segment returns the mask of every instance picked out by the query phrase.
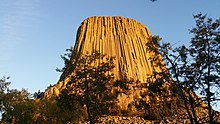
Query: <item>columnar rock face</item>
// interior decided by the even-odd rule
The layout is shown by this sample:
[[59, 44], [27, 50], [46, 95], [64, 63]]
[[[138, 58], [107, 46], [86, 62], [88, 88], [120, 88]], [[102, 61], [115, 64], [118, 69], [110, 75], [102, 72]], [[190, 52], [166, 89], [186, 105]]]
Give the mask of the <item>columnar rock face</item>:
[[151, 34], [147, 28], [143, 25], [139, 23], [134, 20], [121, 17], [92, 17], [85, 20], [81, 25], [78, 32], [77, 37], [75, 48], [77, 52], [84, 53], [90, 53], [94, 51], [97, 51], [108, 56], [116, 57], [115, 63], [116, 67], [112, 73], [114, 73], [117, 79], [123, 78], [124, 75], [128, 78], [132, 78], [135, 80], [139, 80], [142, 82], [146, 82], [146, 75], [152, 72], [151, 66], [148, 60], [149, 55], [146, 50], [146, 43]]
[[[153, 69], [151, 64], [148, 59], [151, 55], [146, 49], [146, 44], [151, 36], [149, 29], [142, 24], [132, 19], [121, 17], [102, 17], [96, 16], [88, 18], [82, 22], [78, 30], [75, 44], [74, 49], [78, 54], [93, 53], [91, 52], [97, 51], [109, 57], [115, 57], [115, 67], [111, 73], [115, 74], [115, 79], [120, 79], [124, 78], [138, 80], [142, 83], [146, 83], [147, 75], [152, 73]], [[68, 79], [66, 79], [68, 74], [64, 73], [61, 77], [59, 82], [54, 86], [53, 86], [45, 92], [45, 95], [54, 94], [58, 94], [60, 90], [64, 87]]]
[[[78, 30], [75, 44], [74, 49], [74, 53], [78, 55], [94, 53], [96, 51], [109, 57], [115, 57], [115, 68], [109, 73], [115, 75], [115, 80], [119, 79], [132, 79], [135, 81], [139, 81], [139, 84], [145, 83], [149, 83], [147, 79], [149, 75], [153, 74], [153, 71], [159, 72], [161, 69], [153, 66], [149, 60], [150, 56], [151, 57], [155, 55], [151, 52], [147, 51], [147, 42], [150, 42], [151, 36], [150, 31], [142, 24], [132, 19], [121, 17], [96, 17], [98, 16], [88, 18], [82, 22]], [[134, 113], [136, 117], [137, 115], [143, 113], [143, 108], [140, 109], [141, 102], [148, 102], [150, 98], [148, 95], [144, 96], [143, 94], [148, 93], [149, 95], [149, 88], [137, 87], [135, 83], [132, 84], [129, 83], [128, 92], [120, 92], [117, 97], [118, 106], [120, 107], [120, 110], [129, 110], [128, 114]], [[63, 74], [62, 74], [58, 83], [53, 86], [51, 86], [45, 91], [44, 96], [46, 97], [50, 97], [53, 95], [58, 95], [62, 89], [66, 87], [67, 82], [69, 82], [69, 76], [74, 73], [74, 70], [64, 70]], [[152, 96], [158, 100], [165, 101], [174, 101], [167, 97], [159, 99], [160, 98], [154, 95]], [[168, 88], [171, 84], [166, 83], [164, 88]], [[166, 95], [170, 94], [169, 88], [167, 90]], [[155, 60], [163, 63], [161, 56], [161, 60]], [[124, 121], [119, 118], [120, 122], [124, 123]], [[98, 61], [105, 61], [104, 59], [102, 60], [101, 59]], [[183, 111], [180, 108], [179, 111]], [[202, 111], [199, 108], [198, 111]], [[183, 113], [187, 113], [184, 110]], [[139, 123], [145, 123], [144, 121]], [[179, 123], [185, 123], [184, 121]], [[206, 112], [200, 112], [203, 113], [208, 113]], [[176, 106], [172, 105], [170, 106]], [[154, 109], [148, 109], [153, 110]], [[109, 119], [112, 120], [112, 118]], [[176, 103], [171, 103], [172, 104]]]

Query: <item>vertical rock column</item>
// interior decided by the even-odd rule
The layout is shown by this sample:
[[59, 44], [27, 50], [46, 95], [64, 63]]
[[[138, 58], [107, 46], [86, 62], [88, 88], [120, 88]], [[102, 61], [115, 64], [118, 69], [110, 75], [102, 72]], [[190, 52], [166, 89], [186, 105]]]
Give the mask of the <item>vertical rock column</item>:
[[148, 60], [150, 56], [149, 52], [146, 51], [146, 43], [151, 35], [149, 31], [145, 26], [138, 22], [132, 19], [121, 17], [91, 17], [83, 21], [78, 30], [76, 42], [74, 49], [80, 54], [91, 53], [94, 51], [97, 51], [110, 57], [111, 56], [116, 57], [115, 62], [116, 66], [112, 73], [114, 73], [117, 79], [123, 78], [125, 75], [127, 78], [131, 78], [135, 80], [139, 80], [141, 82], [145, 82], [147, 74], [152, 73], [152, 68]]
[[[129, 79], [139, 80], [140, 82], [144, 83], [146, 82], [147, 74], [152, 74], [152, 67], [148, 59], [151, 55], [146, 49], [146, 44], [151, 36], [150, 31], [142, 24], [134, 20], [129, 18], [119, 17], [106, 17], [94, 16], [87, 19], [83, 21], [78, 29], [77, 34], [76, 40], [74, 48], [77, 54], [91, 53], [94, 51], [98, 51], [103, 54], [104, 54], [108, 57], [112, 56], [116, 58], [115, 61], [115, 66], [114, 70], [109, 73], [114, 73], [116, 79], [121, 79], [125, 77]], [[65, 70], [58, 83], [46, 91], [45, 94], [58, 94], [58, 91], [65, 87], [66, 83], [69, 80], [66, 78], [71, 72], [66, 73]], [[99, 61], [104, 61], [103, 59]]]

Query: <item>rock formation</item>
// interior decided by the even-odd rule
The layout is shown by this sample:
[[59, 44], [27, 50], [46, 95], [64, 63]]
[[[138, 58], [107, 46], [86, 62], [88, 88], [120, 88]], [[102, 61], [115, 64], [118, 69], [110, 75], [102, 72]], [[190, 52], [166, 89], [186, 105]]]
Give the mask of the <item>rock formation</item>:
[[[124, 78], [138, 80], [142, 83], [146, 82], [147, 75], [152, 73], [152, 66], [148, 59], [151, 55], [146, 49], [146, 44], [151, 36], [149, 29], [142, 24], [132, 19], [121, 17], [102, 17], [97, 16], [88, 18], [82, 22], [78, 30], [75, 44], [74, 49], [78, 54], [93, 53], [91, 52], [97, 51], [109, 57], [115, 57], [115, 64], [116, 66], [112, 72], [115, 76], [116, 79], [120, 79]], [[60, 79], [57, 84], [52, 87], [45, 92], [45, 95], [58, 94], [61, 89], [64, 88], [67, 81], [66, 76], [69, 74], [63, 73]]]
[[[149, 29], [142, 24], [132, 19], [121, 17], [102, 17], [96, 16], [94, 17], [90, 17], [83, 21], [78, 29], [77, 34], [74, 50], [78, 55], [86, 54], [90, 54], [96, 51], [109, 57], [115, 57], [115, 68], [109, 73], [115, 75], [115, 80], [125, 79], [132, 79], [139, 82], [141, 84], [149, 83], [147, 79], [149, 75], [153, 74], [153, 71], [159, 72], [161, 68], [154, 67], [149, 60], [149, 58], [155, 55], [151, 52], [147, 51], [146, 43], [150, 41], [151, 35]], [[118, 95], [118, 104], [121, 110], [126, 110], [130, 109], [136, 115], [137, 110], [135, 105], [140, 104], [141, 100], [145, 99], [145, 103], [149, 100], [148, 96], [143, 96], [143, 94], [149, 91], [146, 87], [144, 88], [137, 88], [135, 85], [137, 84], [131, 84], [128, 93], [122, 93]], [[70, 72], [65, 70], [61, 76], [57, 84], [51, 86], [45, 91], [44, 96], [49, 97], [53, 95], [58, 95], [62, 89], [66, 87], [67, 81], [68, 83], [70, 79], [67, 77], [75, 71]], [[163, 101], [169, 102], [168, 98], [163, 98], [159, 100], [165, 102]], [[158, 111], [154, 108], [149, 108], [149, 111]], [[157, 96], [153, 95], [151, 98], [157, 97], [154, 99], [158, 100]], [[166, 93], [168, 94], [171, 92], [168, 88]], [[183, 110], [182, 115], [187, 114]], [[170, 102], [169, 105], [176, 104]], [[166, 83], [166, 88], [169, 87]], [[104, 61], [103, 59], [98, 61]], [[176, 96], [176, 102], [178, 99]], [[183, 109], [177, 109], [181, 111]], [[164, 62], [161, 60], [157, 60], [159, 61]], [[181, 113], [180, 111], [176, 113]], [[187, 117], [182, 118], [188, 118]]]

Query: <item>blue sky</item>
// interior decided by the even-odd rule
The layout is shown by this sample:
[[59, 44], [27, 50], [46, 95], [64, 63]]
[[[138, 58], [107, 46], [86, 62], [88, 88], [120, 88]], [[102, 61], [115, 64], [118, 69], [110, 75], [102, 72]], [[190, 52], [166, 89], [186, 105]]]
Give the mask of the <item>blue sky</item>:
[[142, 23], [148, 27], [153, 35], [160, 35], [164, 41], [180, 44], [188, 44], [190, 40], [190, 35], [187, 30], [194, 26], [193, 15], [201, 12], [215, 19], [220, 17], [220, 0], [159, 0], [156, 2], [151, 2], [148, 0], [67, 0], [63, 1], [53, 0], [0, 0], [0, 79], [3, 75], [12, 77], [9, 79], [12, 83], [10, 87], [19, 89], [23, 88], [27, 89], [32, 93], [38, 90], [44, 91], [44, 89], [51, 84], [55, 84], [59, 79], [60, 73], [56, 72], [55, 69], [63, 67], [63, 62], [59, 55], [64, 54], [66, 49], [74, 45], [76, 33], [78, 27], [82, 21], [88, 17], [97, 15], [108, 16], [122, 16], [132, 18]]

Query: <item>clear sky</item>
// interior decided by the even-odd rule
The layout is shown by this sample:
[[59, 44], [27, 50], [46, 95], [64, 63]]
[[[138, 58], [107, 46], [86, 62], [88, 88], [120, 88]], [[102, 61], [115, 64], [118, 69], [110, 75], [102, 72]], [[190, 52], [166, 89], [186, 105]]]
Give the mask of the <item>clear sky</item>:
[[185, 44], [189, 43], [190, 37], [188, 30], [194, 26], [193, 15], [201, 12], [215, 19], [220, 17], [220, 0], [159, 0], [156, 2], [151, 2], [148, 0], [63, 0], [62, 2], [58, 0], [0, 0], [0, 79], [3, 75], [12, 77], [8, 80], [12, 82], [10, 87], [19, 89], [23, 88], [27, 89], [32, 93], [38, 90], [44, 91], [50, 84], [55, 84], [58, 80], [61, 74], [55, 71], [56, 68], [63, 68], [63, 61], [59, 56], [65, 53], [65, 49], [69, 48], [75, 44], [76, 32], [78, 27], [82, 21], [88, 17], [97, 15], [106, 16], [122, 16], [132, 18], [142, 23], [148, 27], [153, 35], [160, 35], [164, 41], [168, 41], [172, 43]]

